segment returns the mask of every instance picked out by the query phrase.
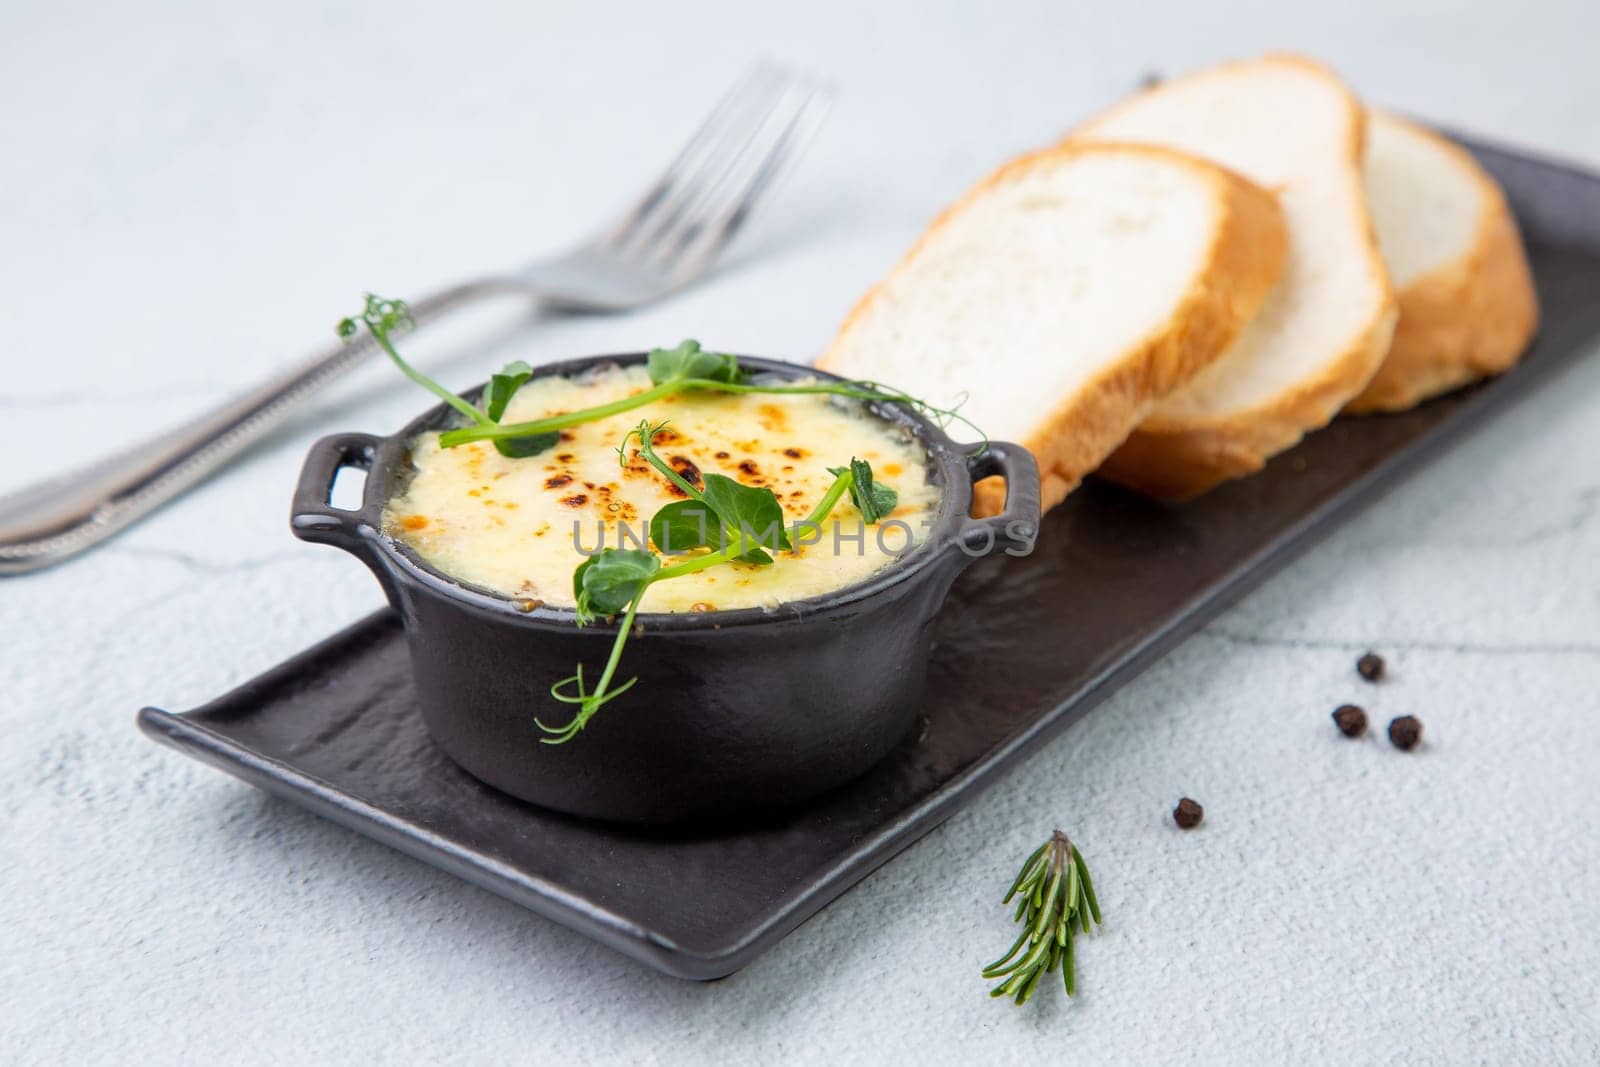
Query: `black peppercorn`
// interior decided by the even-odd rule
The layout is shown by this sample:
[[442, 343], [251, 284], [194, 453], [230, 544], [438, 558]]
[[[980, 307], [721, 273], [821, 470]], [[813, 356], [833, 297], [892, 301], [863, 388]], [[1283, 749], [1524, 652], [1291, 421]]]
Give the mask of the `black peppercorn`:
[[1191, 829], [1199, 825], [1203, 817], [1203, 808], [1198, 802], [1184, 796], [1178, 803], [1173, 812], [1174, 821], [1182, 829], [1186, 830]]
[[1400, 749], [1409, 751], [1419, 743], [1423, 730], [1422, 722], [1413, 716], [1407, 715], [1396, 718], [1389, 723], [1388, 734], [1393, 745]]
[[1358, 673], [1366, 680], [1370, 682], [1377, 682], [1382, 678], [1385, 672], [1385, 663], [1382, 657], [1372, 652], [1368, 652], [1360, 657], [1356, 664]]
[[1361, 707], [1349, 704], [1339, 706], [1331, 715], [1341, 733], [1350, 738], [1360, 737], [1367, 730], [1367, 717], [1365, 712]]

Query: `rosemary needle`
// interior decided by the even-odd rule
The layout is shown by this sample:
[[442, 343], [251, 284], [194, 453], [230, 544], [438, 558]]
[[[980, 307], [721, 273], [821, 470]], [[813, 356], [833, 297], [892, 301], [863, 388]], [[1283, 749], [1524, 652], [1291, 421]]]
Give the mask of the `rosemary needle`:
[[1076, 993], [1074, 927], [1086, 934], [1102, 919], [1090, 874], [1081, 854], [1062, 831], [1056, 830], [1050, 839], [1033, 852], [1023, 864], [1002, 903], [1021, 897], [1013, 919], [1024, 927], [1014, 943], [1003, 956], [983, 969], [983, 978], [1002, 981], [990, 991], [991, 997], [1011, 996], [1019, 1006], [1027, 1002], [1044, 975], [1060, 970], [1068, 997]]

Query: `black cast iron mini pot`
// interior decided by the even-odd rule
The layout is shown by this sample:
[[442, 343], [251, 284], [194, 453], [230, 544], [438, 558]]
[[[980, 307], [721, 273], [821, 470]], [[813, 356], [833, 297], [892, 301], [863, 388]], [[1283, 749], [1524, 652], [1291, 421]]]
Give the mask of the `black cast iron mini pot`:
[[[420, 433], [455, 425], [460, 417], [441, 404], [389, 438], [347, 432], [318, 440], [305, 461], [293, 502], [291, 529], [302, 540], [332, 544], [356, 555], [373, 571], [406, 629], [420, 709], [431, 736], [456, 763], [488, 784], [529, 802], [581, 816], [639, 822], [742, 818], [753, 811], [791, 805], [857, 777], [886, 755], [917, 718], [931, 643], [932, 620], [955, 577], [974, 559], [1000, 552], [1024, 556], [1032, 547], [1040, 514], [1038, 473], [1031, 455], [1019, 446], [995, 441], [977, 455], [901, 404], [873, 403], [874, 415], [907, 428], [926, 450], [929, 478], [942, 488], [933, 523], [914, 549], [867, 580], [827, 595], [787, 603], [775, 610], [745, 609], [696, 614], [640, 614], [618, 672], [619, 680], [638, 675], [638, 685], [601, 709], [581, 733], [563, 745], [544, 745], [533, 719], [564, 723], [573, 710], [550, 697], [550, 686], [583, 663], [594, 678], [613, 645], [615, 622], [577, 628], [573, 610], [541, 606], [524, 612], [514, 600], [442, 576], [381, 530], [382, 510], [412, 476], [409, 444]], [[999, 473], [1010, 486], [1003, 515], [987, 519], [969, 518], [974, 480]], [[369, 470], [361, 508], [350, 512], [328, 504], [332, 480], [343, 466]], [[538, 369], [538, 376], [575, 374], [605, 363], [638, 364], [646, 357], [636, 354], [567, 361]], [[782, 378], [832, 377], [809, 367], [752, 359], [740, 361], [750, 371]]]

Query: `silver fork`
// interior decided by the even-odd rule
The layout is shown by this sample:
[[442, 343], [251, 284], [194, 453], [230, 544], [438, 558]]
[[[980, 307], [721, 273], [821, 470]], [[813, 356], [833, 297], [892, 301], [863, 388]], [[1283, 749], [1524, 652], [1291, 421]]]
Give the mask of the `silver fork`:
[[[742, 76], [662, 174], [621, 217], [572, 250], [512, 272], [471, 280], [410, 302], [418, 325], [491, 294], [524, 293], [549, 306], [571, 311], [614, 312], [653, 302], [701, 278], [751, 213], [783, 167], [797, 157], [825, 114], [828, 94], [819, 84], [781, 68], [761, 64]], [[311, 394], [377, 350], [368, 336], [322, 350], [304, 363], [194, 421], [115, 456], [0, 498], [0, 576], [50, 567], [101, 542], [212, 475], [283, 422]]]

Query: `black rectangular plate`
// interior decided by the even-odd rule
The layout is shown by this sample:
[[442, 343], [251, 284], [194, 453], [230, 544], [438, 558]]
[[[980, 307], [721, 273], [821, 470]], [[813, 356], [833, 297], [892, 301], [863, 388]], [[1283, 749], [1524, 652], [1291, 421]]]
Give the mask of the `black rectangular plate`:
[[[1504, 377], [1397, 416], [1340, 419], [1255, 475], [1176, 508], [1158, 505], [1106, 485], [1090, 483], [1048, 516], [1034, 556], [981, 563], [959, 583], [941, 615], [923, 729], [865, 778], [788, 817], [734, 830], [649, 832], [579, 821], [524, 805], [477, 783], [433, 747], [416, 712], [404, 640], [392, 614], [378, 613], [202, 708], [181, 715], [146, 707], [138, 720], [148, 734], [280, 796], [502, 895], [673, 975], [708, 980], [737, 970], [890, 857], [968, 803], [1000, 775], [1390, 484], [1408, 468], [1595, 342], [1600, 321], [1600, 176], [1476, 144], [1478, 156], [1504, 182], [1524, 227], [1544, 309], [1541, 335], [1521, 366]], [[1065, 614], [1061, 603], [1093, 603], [1094, 612]]]

